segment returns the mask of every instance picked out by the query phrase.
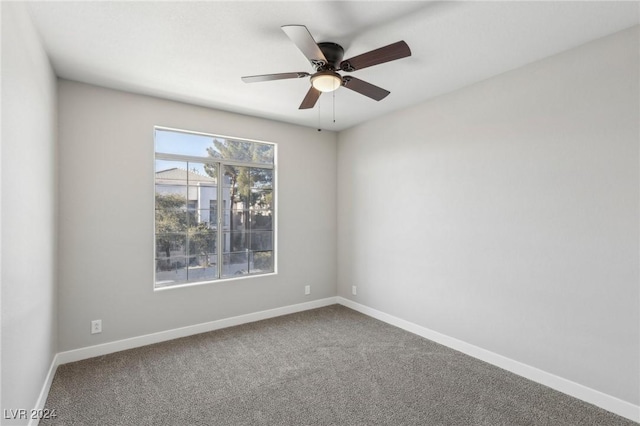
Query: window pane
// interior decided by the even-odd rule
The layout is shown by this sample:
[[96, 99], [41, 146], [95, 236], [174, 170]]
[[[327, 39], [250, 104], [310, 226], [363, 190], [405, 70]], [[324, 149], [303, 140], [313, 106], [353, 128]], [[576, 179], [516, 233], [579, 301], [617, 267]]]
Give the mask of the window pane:
[[248, 249], [247, 232], [223, 232], [224, 239], [223, 244], [223, 253], [238, 252], [243, 252]]
[[167, 233], [163, 234], [156, 234], [156, 259], [168, 259], [177, 256], [186, 256], [186, 237], [184, 233]]
[[175, 204], [170, 207], [185, 207], [187, 199], [187, 186], [179, 183], [174, 184], [170, 185], [168, 184], [156, 183], [155, 187], [156, 197], [156, 203], [158, 202], [158, 198], [164, 198]]
[[216, 228], [217, 230], [218, 220], [218, 211], [217, 200], [210, 200], [209, 213], [209, 219], [210, 227], [212, 228]]
[[263, 190], [251, 189], [250, 202], [251, 209], [259, 209], [268, 210], [272, 208], [273, 202], [273, 195], [271, 190]]
[[[201, 230], [191, 228], [188, 235], [189, 241], [189, 255], [205, 256], [209, 253], [217, 253], [217, 231], [208, 231], [207, 229]], [[207, 259], [203, 257], [203, 262]], [[198, 264], [202, 263], [199, 259]]]
[[272, 219], [272, 215], [271, 211], [259, 211], [253, 210], [255, 211], [251, 211], [251, 217], [250, 226], [251, 230], [273, 230]]
[[157, 159], [155, 161], [155, 179], [156, 183], [171, 185], [186, 185], [186, 174], [185, 172], [188, 168], [187, 162], [183, 161], [173, 161]]
[[213, 138], [213, 145], [212, 150], [217, 158], [251, 163], [268, 164], [273, 164], [274, 160], [274, 146], [270, 144], [221, 138]]
[[262, 251], [258, 252], [250, 252], [250, 273], [264, 273], [273, 272], [273, 251]]
[[186, 269], [187, 261], [185, 256], [177, 256], [166, 259], [156, 259], [156, 286], [166, 286], [185, 282], [187, 279], [187, 267]]
[[265, 143], [237, 140], [209, 135], [194, 134], [186, 132], [180, 132], [163, 129], [156, 129], [155, 136], [156, 153], [174, 154], [221, 159], [263, 164], [274, 164], [274, 145]]
[[253, 153], [252, 144], [251, 142], [230, 140], [221, 138], [215, 138], [214, 143], [215, 148], [220, 154], [221, 158], [231, 160], [246, 162], [252, 162]]
[[185, 231], [188, 223], [188, 218], [187, 209], [188, 205], [186, 196], [188, 187], [179, 185], [160, 185], [156, 184], [155, 206], [156, 210], [155, 219], [155, 229], [156, 233], [163, 233], [180, 232]]
[[195, 212], [195, 218], [196, 222], [201, 228], [212, 229], [216, 229], [217, 223], [216, 210], [204, 209], [200, 209]]
[[187, 168], [183, 170], [175, 171], [174, 175], [181, 173], [185, 180], [187, 180], [190, 185], [205, 186], [215, 187], [217, 184], [217, 164], [209, 164], [197, 162], [187, 162]]
[[187, 186], [177, 182], [173, 184], [161, 183], [156, 183], [155, 187], [156, 195], [156, 199], [158, 195], [163, 196], [161, 197], [175, 196], [176, 200], [181, 200], [183, 205], [186, 205], [187, 195]]
[[275, 146], [271, 144], [254, 143], [253, 150], [252, 161], [253, 163], [270, 164], [274, 164], [274, 159], [275, 149], [274, 151]]
[[161, 129], [156, 129], [155, 134], [155, 149], [156, 153], [163, 153], [205, 157], [209, 156], [207, 149], [212, 147], [213, 137], [206, 135], [200, 135], [182, 132], [173, 131]]
[[250, 234], [251, 245], [250, 249], [253, 251], [273, 250], [273, 233], [270, 231], [251, 231]]
[[[163, 202], [167, 200], [161, 200], [161, 202], [156, 204], [157, 207], [155, 217], [155, 227], [156, 233], [161, 234], [180, 232], [186, 231], [187, 227], [187, 213], [186, 209], [177, 209], [165, 208], [167, 204]], [[155, 201], [158, 201], [157, 196]]]
[[248, 262], [248, 255], [247, 251], [242, 253], [223, 254], [223, 268], [222, 273], [223, 277], [228, 277], [239, 276], [248, 274], [249, 269]]
[[251, 168], [250, 174], [251, 176], [251, 188], [260, 189], [272, 189], [273, 175], [273, 169]]
[[212, 201], [217, 201], [217, 186], [214, 184], [205, 183], [201, 183], [197, 186], [198, 188], [198, 208], [203, 209], [209, 209]]
[[250, 185], [249, 168], [225, 165], [224, 168], [223, 195], [223, 200], [228, 202], [226, 208], [237, 210], [245, 209], [248, 204], [249, 200]]
[[173, 161], [156, 159], [156, 170], [155, 179], [156, 183], [171, 185], [184, 185], [188, 184], [197, 185], [208, 185], [215, 186], [217, 183], [217, 164], [207, 164], [199, 162]]
[[243, 231], [249, 229], [249, 211], [243, 210], [236, 210], [232, 211], [224, 211], [224, 229], [230, 231]]
[[211, 281], [217, 279], [218, 274], [217, 271], [217, 265], [210, 263], [208, 265], [204, 265], [190, 266], [188, 270], [188, 281], [190, 282]]
[[191, 228], [189, 231], [189, 259], [188, 282], [207, 281], [217, 279], [217, 232], [208, 230], [205, 226], [198, 228]]

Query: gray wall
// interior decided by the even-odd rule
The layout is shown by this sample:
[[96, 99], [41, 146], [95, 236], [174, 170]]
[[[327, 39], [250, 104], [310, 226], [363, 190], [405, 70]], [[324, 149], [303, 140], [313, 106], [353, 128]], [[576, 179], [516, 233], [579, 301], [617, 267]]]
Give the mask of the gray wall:
[[[341, 296], [635, 404], [640, 403], [639, 256], [639, 181], [638, 28], [635, 27], [341, 133], [338, 144], [338, 292]], [[357, 285], [358, 296], [351, 296], [351, 285]]]
[[[336, 295], [336, 166], [337, 134], [234, 114], [62, 80], [59, 84], [59, 116], [60, 174], [59, 349], [64, 351], [328, 297]], [[153, 292], [154, 125], [268, 141], [277, 143], [277, 238], [278, 274], [162, 291]], [[89, 328], [92, 319], [103, 319], [103, 334], [90, 335]], [[304, 296], [304, 285], [311, 285], [312, 295]]]
[[[1, 344], [2, 413], [7, 409], [30, 409], [34, 407], [56, 351], [56, 210], [56, 79], [23, 4], [2, 2], [2, 111], [1, 207], [1, 300], [2, 322]], [[9, 420], [1, 424], [12, 424]]]

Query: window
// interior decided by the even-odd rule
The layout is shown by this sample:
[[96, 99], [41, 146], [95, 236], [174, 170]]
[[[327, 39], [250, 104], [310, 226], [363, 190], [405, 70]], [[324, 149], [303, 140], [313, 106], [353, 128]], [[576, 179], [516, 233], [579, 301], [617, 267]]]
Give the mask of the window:
[[275, 258], [274, 244], [275, 240], [274, 216], [275, 144], [181, 131], [156, 127], [155, 132], [155, 288], [214, 281], [220, 279], [263, 274], [274, 272]]

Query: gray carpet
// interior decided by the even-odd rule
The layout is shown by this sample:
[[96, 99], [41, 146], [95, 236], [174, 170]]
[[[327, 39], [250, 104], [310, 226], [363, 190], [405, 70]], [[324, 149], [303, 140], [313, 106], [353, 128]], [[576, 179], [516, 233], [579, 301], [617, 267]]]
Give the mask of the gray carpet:
[[414, 425], [635, 425], [623, 418], [450, 349], [338, 305], [327, 307], [179, 339], [63, 365], [58, 368], [46, 404], [47, 409], [55, 409], [58, 416], [55, 420], [42, 420], [42, 425]]

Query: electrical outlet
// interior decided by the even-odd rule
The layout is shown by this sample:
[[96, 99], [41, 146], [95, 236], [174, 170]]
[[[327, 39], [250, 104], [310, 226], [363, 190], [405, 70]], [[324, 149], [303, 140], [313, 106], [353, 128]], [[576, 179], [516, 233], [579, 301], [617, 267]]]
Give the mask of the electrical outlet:
[[91, 334], [97, 334], [102, 332], [102, 322], [99, 318], [98, 320], [95, 320], [91, 321]]
[[311, 287], [310, 285], [306, 285], [305, 288], [305, 295], [309, 295], [311, 292]]
[[354, 286], [352, 286], [352, 295], [357, 295], [357, 288], [354, 284]]

